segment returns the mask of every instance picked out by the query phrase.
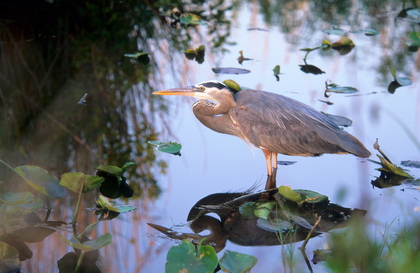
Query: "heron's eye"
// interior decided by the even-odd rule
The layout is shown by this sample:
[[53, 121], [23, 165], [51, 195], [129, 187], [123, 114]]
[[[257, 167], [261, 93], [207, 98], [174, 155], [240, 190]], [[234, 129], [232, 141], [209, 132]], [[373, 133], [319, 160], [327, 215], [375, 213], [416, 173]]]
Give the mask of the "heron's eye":
[[203, 86], [198, 87], [203, 91], [205, 91], [205, 87]]

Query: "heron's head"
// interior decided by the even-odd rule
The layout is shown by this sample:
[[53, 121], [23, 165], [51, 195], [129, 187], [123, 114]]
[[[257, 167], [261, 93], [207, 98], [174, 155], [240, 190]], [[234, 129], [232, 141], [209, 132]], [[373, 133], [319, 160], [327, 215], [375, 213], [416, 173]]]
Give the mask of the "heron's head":
[[173, 95], [190, 96], [201, 99], [205, 99], [217, 101], [223, 96], [232, 96], [237, 92], [221, 82], [215, 81], [206, 81], [194, 85], [178, 88], [168, 89], [154, 92], [153, 94], [160, 95]]

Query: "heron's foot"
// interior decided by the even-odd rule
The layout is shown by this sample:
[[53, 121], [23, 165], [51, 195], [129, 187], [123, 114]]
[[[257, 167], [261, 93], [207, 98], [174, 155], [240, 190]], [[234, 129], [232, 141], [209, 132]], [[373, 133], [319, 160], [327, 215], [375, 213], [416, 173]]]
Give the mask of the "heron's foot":
[[272, 174], [270, 174], [267, 176], [266, 187], [265, 185], [265, 190], [267, 190], [271, 189], [276, 188], [276, 178], [277, 168], [273, 168], [272, 170]]

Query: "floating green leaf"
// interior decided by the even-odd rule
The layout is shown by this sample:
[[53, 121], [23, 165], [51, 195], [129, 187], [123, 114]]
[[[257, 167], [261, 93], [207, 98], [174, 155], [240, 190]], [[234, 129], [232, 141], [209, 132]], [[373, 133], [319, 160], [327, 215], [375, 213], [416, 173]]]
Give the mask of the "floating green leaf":
[[80, 191], [83, 186], [83, 192], [88, 192], [93, 190], [100, 186], [103, 181], [104, 183], [105, 179], [103, 178], [98, 176], [86, 175], [80, 172], [75, 172], [73, 173], [64, 173], [61, 178], [60, 181], [60, 185], [61, 185], [75, 192], [80, 192]]
[[101, 171], [114, 176], [119, 176], [123, 175], [124, 171], [122, 168], [116, 166], [108, 165], [101, 165], [97, 167], [98, 172], [99, 171]]
[[293, 191], [297, 193], [301, 196], [302, 200], [301, 203], [305, 202], [310, 203], [318, 203], [326, 201], [328, 201], [328, 197], [324, 195], [317, 193], [318, 192], [302, 189], [296, 189]]
[[329, 35], [342, 35], [346, 33], [346, 31], [336, 26], [333, 26], [329, 29], [327, 29], [323, 30], [323, 32]]
[[178, 143], [174, 142], [170, 142], [154, 141], [148, 141], [148, 143], [153, 145], [156, 146], [156, 150], [163, 152], [172, 154], [176, 155], [181, 156], [180, 150], [182, 149], [182, 145]]
[[399, 84], [402, 86], [408, 86], [412, 84], [412, 82], [410, 78], [406, 77], [396, 77], [396, 79], [395, 79], [398, 83]]
[[280, 186], [278, 189], [278, 191], [280, 194], [281, 195], [287, 199], [294, 202], [298, 202], [302, 201], [302, 199], [301, 195], [292, 190], [290, 186]]
[[328, 84], [326, 81], [326, 92], [339, 93], [349, 94], [353, 93], [358, 92], [358, 89], [353, 87], [345, 86], [340, 86], [334, 83]]
[[407, 9], [406, 12], [407, 16], [411, 17], [415, 19], [419, 20], [420, 16], [420, 9], [416, 8], [410, 8], [412, 9]]
[[400, 176], [409, 178], [413, 178], [412, 176], [405, 172], [402, 168], [398, 167], [380, 155], [378, 155], [376, 156], [380, 159], [382, 167], [380, 168], [378, 168], [378, 170], [386, 172], [389, 172]]
[[5, 192], [7, 193], [0, 194], [0, 204], [9, 206], [12, 205], [19, 205], [31, 202], [35, 199], [35, 197], [32, 193], [28, 192], [16, 192], [18, 193], [10, 192]]
[[129, 212], [135, 210], [136, 208], [137, 207], [126, 205], [115, 205], [112, 203], [106, 198], [102, 195], [99, 195], [99, 199], [96, 201], [98, 206], [98, 208], [110, 211], [121, 213]]
[[273, 69], [273, 72], [275, 76], [278, 76], [280, 73], [280, 65], [276, 65]]
[[64, 237], [60, 235], [60, 238], [68, 245], [74, 248], [81, 250], [87, 251], [96, 250], [105, 246], [112, 243], [112, 235], [108, 233], [107, 233], [103, 235], [94, 240], [88, 241], [82, 243], [75, 237], [73, 237], [69, 240]]
[[200, 16], [190, 13], [183, 13], [185, 14], [181, 14], [180, 19], [180, 23], [186, 25], [194, 25], [205, 24], [206, 22], [202, 20]]
[[14, 169], [27, 183], [30, 186], [41, 193], [47, 196], [55, 198], [63, 198], [67, 196], [67, 192], [66, 188], [60, 185], [60, 181], [54, 176], [52, 175], [46, 170], [40, 167], [31, 165], [22, 165], [24, 166], [19, 166]]
[[244, 204], [243, 204], [239, 207], [239, 211], [242, 216], [247, 218], [251, 218], [256, 216], [255, 215], [254, 212], [257, 206], [258, 205], [254, 202], [248, 202]]
[[2, 242], [0, 242], [0, 268], [7, 270], [4, 272], [20, 272], [19, 269], [18, 271], [20, 263], [19, 258], [19, 252], [16, 248], [9, 244]]
[[391, 68], [389, 68], [392, 76], [395, 80], [397, 77], [396, 70], [391, 66], [389, 67]]
[[271, 201], [265, 202], [257, 206], [254, 212], [255, 216], [262, 219], [268, 219], [271, 212], [276, 205], [277, 203], [275, 200]]
[[221, 269], [222, 270], [226, 272], [235, 273], [243, 273], [250, 272], [250, 270], [254, 267], [257, 262], [257, 258], [251, 255], [239, 253], [237, 252], [226, 250], [219, 262]]
[[218, 264], [218, 260], [217, 255], [213, 247], [208, 245], [202, 245], [202, 241], [198, 246], [193, 245], [190, 241], [184, 239], [180, 245], [171, 247], [167, 254], [167, 260], [165, 268], [165, 272], [169, 273], [176, 272], [201, 273], [213, 273]]
[[374, 36], [379, 35], [379, 32], [373, 29], [364, 29], [363, 32], [366, 36]]
[[279, 219], [281, 218], [276, 218], [268, 220], [263, 219], [259, 218], [258, 220], [257, 218], [257, 226], [265, 230], [273, 232], [281, 232], [285, 231], [290, 230], [294, 227], [293, 226], [290, 221]]
[[349, 38], [344, 36], [342, 36], [339, 40], [333, 43], [332, 46], [333, 48], [344, 47], [354, 47], [355, 45], [353, 41]]
[[418, 32], [414, 32], [414, 31], [409, 34], [409, 39], [410, 37], [411, 41], [412, 42], [408, 43], [410, 47], [412, 47], [416, 48], [416, 51], [419, 46], [420, 48], [420, 33]]

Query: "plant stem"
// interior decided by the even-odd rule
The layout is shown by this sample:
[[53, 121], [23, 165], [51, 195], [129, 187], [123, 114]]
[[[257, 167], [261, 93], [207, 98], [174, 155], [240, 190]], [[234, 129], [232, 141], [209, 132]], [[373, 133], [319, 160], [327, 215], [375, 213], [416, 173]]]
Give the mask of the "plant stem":
[[77, 262], [76, 266], [73, 272], [74, 273], [78, 273], [82, 264], [84, 255], [85, 253], [85, 251], [81, 250], [80, 255]]
[[[83, 194], [84, 185], [86, 181], [86, 177], [84, 177], [84, 179], [79, 191], [79, 194], [76, 206], [75, 214], [73, 216], [72, 223], [73, 229], [75, 232], [75, 226], [77, 219], [78, 214], [80, 207], [81, 202]], [[75, 234], [76, 236], [76, 233]]]

